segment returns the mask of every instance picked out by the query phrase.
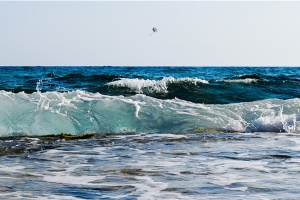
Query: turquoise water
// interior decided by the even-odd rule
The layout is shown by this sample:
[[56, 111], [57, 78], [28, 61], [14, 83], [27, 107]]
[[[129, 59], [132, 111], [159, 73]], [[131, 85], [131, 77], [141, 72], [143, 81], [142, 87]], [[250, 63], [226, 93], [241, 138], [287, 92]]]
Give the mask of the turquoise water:
[[[299, 156], [300, 108], [300, 68], [274, 67], [0, 67], [0, 198], [7, 199], [193, 199], [276, 199], [280, 198], [296, 199], [300, 196], [297, 188], [300, 178]], [[60, 136], [61, 133], [76, 135], [91, 133], [96, 134], [88, 139], [70, 139]]]

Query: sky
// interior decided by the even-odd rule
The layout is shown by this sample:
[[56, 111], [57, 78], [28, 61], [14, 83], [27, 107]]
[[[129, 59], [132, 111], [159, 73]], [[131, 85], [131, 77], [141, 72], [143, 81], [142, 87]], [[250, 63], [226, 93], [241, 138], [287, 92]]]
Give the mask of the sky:
[[[300, 66], [300, 2], [269, 1], [265, 2], [257, 1], [251, 2], [245, 1], [99, 1], [0, 1], [0, 66]], [[152, 32], [153, 27], [158, 29], [157, 33]]]

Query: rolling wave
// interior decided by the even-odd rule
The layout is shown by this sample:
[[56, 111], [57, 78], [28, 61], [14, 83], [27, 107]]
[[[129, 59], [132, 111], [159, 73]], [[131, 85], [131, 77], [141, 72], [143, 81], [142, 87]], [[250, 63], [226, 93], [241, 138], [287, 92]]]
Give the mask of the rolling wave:
[[300, 133], [300, 99], [296, 98], [288, 100], [270, 99], [260, 101], [229, 104], [204, 104], [194, 103], [176, 98], [167, 100], [163, 100], [150, 97], [143, 94], [139, 94], [128, 97], [103, 95], [99, 93], [92, 93], [78, 90], [70, 92], [36, 92], [31, 94], [0, 91], [0, 100], [3, 106], [0, 107], [0, 137], [26, 135], [39, 136], [44, 135], [66, 133], [72, 134], [95, 133], [116, 133], [120, 134], [129, 132], [140, 133], [180, 133], [198, 130], [230, 131], [245, 132], [285, 132]]

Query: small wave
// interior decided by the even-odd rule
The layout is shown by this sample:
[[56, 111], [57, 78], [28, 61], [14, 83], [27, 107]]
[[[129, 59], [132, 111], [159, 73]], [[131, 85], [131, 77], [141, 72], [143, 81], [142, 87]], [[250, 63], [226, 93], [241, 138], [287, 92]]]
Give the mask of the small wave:
[[140, 94], [145, 93], [168, 93], [168, 85], [171, 84], [190, 84], [194, 85], [201, 84], [206, 84], [210, 83], [208, 81], [196, 78], [177, 78], [177, 79], [173, 77], [165, 77], [161, 80], [154, 80], [134, 79], [123, 78], [119, 80], [111, 82], [107, 84], [108, 86], [119, 87], [123, 87], [128, 88], [135, 92]]
[[241, 79], [260, 79], [260, 76], [257, 74], [247, 74], [243, 75], [239, 75], [235, 76], [236, 78]]
[[223, 82], [234, 83], [257, 83], [258, 81], [258, 79], [246, 78], [245, 79], [241, 79], [229, 80], [223, 80]]

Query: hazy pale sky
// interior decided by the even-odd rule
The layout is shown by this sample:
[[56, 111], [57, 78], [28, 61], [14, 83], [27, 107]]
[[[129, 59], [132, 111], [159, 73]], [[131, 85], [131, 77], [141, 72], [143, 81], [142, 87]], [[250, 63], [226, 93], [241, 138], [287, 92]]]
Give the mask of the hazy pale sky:
[[[49, 65], [62, 66], [68, 65], [85, 66], [95, 65], [100, 66], [106, 65], [115, 66], [231, 66], [300, 66], [300, 2], [252, 2], [192, 1], [188, 2], [178, 1], [97, 1], [83, 2], [71, 1], [67, 2], [55, 1], [42, 2], [36, 1], [27, 2], [19, 1], [0, 1], [0, 66], [20, 65], [25, 66]], [[157, 27], [158, 33], [152, 33], [152, 27]]]

